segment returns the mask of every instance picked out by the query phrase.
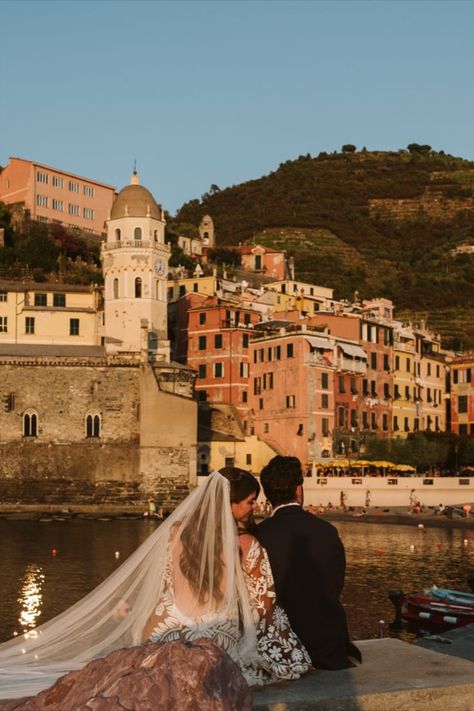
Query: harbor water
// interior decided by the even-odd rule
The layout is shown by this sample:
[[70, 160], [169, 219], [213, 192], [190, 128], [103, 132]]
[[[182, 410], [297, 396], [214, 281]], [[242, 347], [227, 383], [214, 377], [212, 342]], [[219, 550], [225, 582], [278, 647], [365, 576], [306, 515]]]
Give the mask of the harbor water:
[[[156, 527], [156, 521], [116, 519], [78, 519], [16, 520], [0, 519], [0, 551], [2, 586], [0, 601], [0, 642], [34, 628], [59, 613], [85, 595], [117, 568]], [[391, 588], [401, 588], [406, 592], [420, 591], [432, 585], [467, 590], [467, 576], [474, 568], [474, 533], [473, 529], [420, 528], [412, 526], [342, 522], [336, 524], [345, 546], [347, 561], [346, 582], [343, 598], [353, 639], [368, 639], [380, 636], [380, 620], [384, 620], [384, 635], [395, 635], [387, 627], [395, 615], [386, 595]], [[402, 632], [401, 636], [409, 641], [412, 637]]]

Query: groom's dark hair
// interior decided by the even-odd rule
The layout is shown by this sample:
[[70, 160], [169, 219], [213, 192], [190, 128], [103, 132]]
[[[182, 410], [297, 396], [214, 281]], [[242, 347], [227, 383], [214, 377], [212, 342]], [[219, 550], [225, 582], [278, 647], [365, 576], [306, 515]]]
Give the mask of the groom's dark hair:
[[261, 482], [266, 497], [274, 507], [291, 502], [296, 500], [296, 488], [303, 483], [303, 476], [301, 464], [298, 458], [290, 456], [285, 456], [277, 455], [263, 468], [260, 477]]

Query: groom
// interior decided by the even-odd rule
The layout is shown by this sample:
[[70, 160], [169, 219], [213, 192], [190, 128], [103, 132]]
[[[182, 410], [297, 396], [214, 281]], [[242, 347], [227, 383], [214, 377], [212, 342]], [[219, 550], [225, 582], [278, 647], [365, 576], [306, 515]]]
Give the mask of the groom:
[[344, 584], [345, 564], [345, 554], [343, 545], [334, 526], [327, 522], [303, 510], [303, 476], [300, 462], [296, 457], [276, 456], [263, 469], [260, 477], [265, 495], [273, 507], [272, 516], [257, 527], [256, 536], [268, 552], [278, 600], [287, 613], [292, 627], [307, 649], [316, 668], [334, 670], [349, 668], [354, 665], [349, 656], [361, 661], [360, 651], [349, 641], [345, 611], [339, 599]]

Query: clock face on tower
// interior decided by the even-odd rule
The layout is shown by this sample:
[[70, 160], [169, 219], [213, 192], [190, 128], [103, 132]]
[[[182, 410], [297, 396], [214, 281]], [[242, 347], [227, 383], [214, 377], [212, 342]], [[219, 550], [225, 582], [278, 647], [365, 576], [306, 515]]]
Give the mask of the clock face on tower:
[[163, 276], [165, 272], [165, 265], [163, 261], [161, 260], [156, 260], [154, 266], [155, 271], [159, 276]]

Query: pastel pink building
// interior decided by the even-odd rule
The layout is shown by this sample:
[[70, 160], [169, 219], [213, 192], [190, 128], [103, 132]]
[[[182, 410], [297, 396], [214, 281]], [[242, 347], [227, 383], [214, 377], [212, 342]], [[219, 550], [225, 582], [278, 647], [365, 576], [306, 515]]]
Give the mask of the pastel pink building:
[[316, 332], [291, 328], [273, 328], [271, 323], [262, 323], [256, 330], [262, 332], [262, 336], [254, 338], [250, 344], [251, 378], [249, 393], [250, 414], [247, 430], [267, 443], [275, 450], [284, 454], [298, 457], [307, 471], [311, 469], [314, 462], [332, 454], [332, 433], [334, 425], [334, 346], [329, 339]]
[[287, 277], [286, 256], [286, 252], [276, 250], [260, 245], [242, 245], [232, 248], [241, 254], [241, 265], [243, 270], [255, 273], [260, 273], [278, 280], [283, 280]]
[[0, 173], [0, 201], [10, 205], [20, 205], [33, 221], [58, 224], [68, 228], [105, 236], [105, 222], [108, 218], [115, 196], [115, 190], [112, 186], [38, 163], [16, 157], [11, 157], [8, 164]]

